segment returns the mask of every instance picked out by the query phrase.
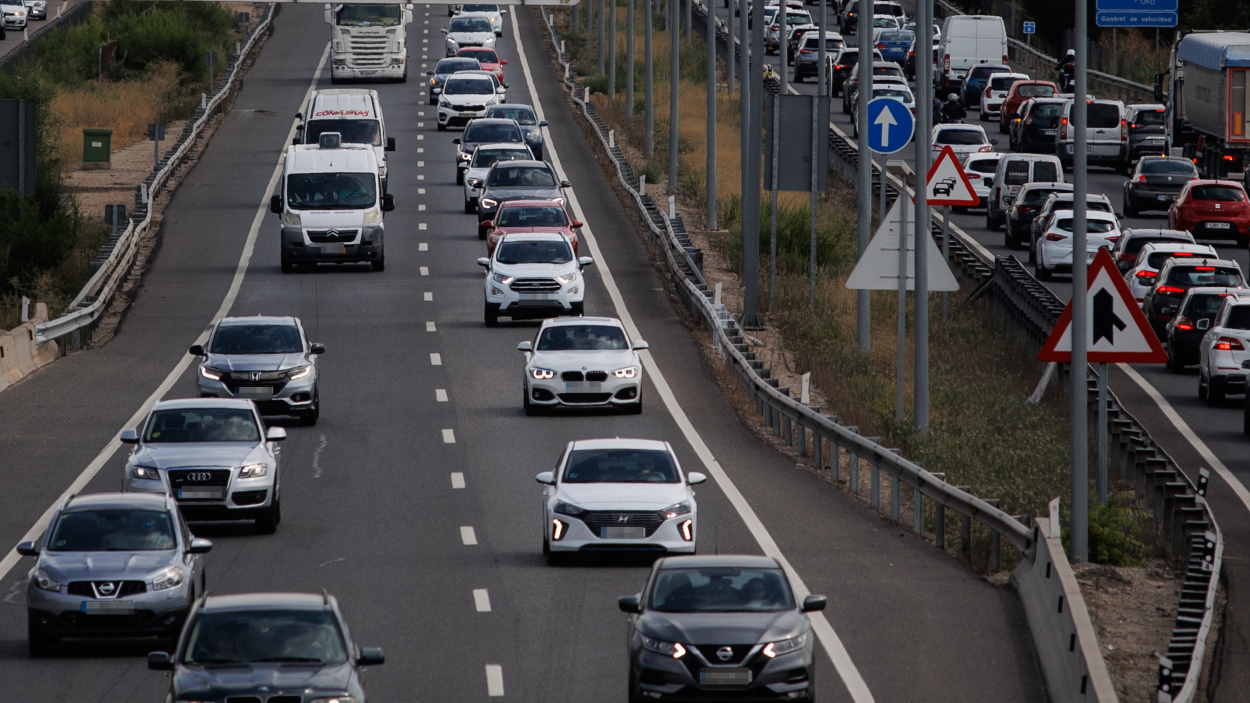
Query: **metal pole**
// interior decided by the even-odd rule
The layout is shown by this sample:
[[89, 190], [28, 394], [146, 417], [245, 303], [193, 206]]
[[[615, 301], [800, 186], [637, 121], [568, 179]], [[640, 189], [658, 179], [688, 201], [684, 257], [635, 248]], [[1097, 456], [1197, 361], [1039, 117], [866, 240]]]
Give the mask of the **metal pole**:
[[775, 94], [770, 97], [772, 106], [769, 135], [769, 149], [771, 178], [770, 187], [770, 231], [767, 309], [771, 312], [773, 306], [777, 266], [778, 235], [779, 185], [778, 160], [781, 99], [781, 94]]
[[[896, 373], [895, 390], [895, 421], [901, 425], [905, 419], [905, 396], [904, 385], [905, 377], [907, 332], [906, 323], [907, 312], [906, 308], [908, 232], [906, 224], [906, 200], [901, 195], [898, 202], [899, 219], [898, 224], [898, 260], [895, 369]], [[883, 212], [882, 223], [885, 224], [887, 216]], [[883, 167], [883, 185], [885, 172]]]
[[744, 193], [744, 204], [743, 208], [744, 226], [743, 230], [744, 244], [743, 275], [745, 287], [743, 301], [743, 328], [760, 328], [759, 304], [760, 174], [762, 163], [761, 148], [763, 91], [761, 82], [764, 58], [763, 33], [764, 29], [763, 2], [756, 2], [753, 6], [752, 29], [750, 35], [750, 67], [743, 79], [756, 86], [751, 92], [747, 141], [748, 147], [748, 186]]
[[[1089, 328], [1086, 283], [1087, 209], [1084, 197], [1074, 200], [1072, 264], [1071, 369], [1071, 415], [1072, 489], [1071, 530], [1072, 562], [1079, 563], [1088, 561], [1088, 464], [1087, 385], [1087, 337]], [[1073, 158], [1073, 188], [1076, 193], [1087, 193], [1087, 83], [1088, 53], [1087, 0], [1075, 0], [1076, 81], [1071, 124], [1075, 132], [1075, 142]]]
[[[728, 37], [726, 58], [727, 68], [727, 94], [731, 96], [735, 89], [736, 73], [736, 53], [735, 40], [737, 36], [737, 25], [735, 21], [734, 13], [739, 6], [738, 0], [726, 0]], [[714, 13], [710, 13], [710, 17], [714, 18]]]
[[[868, 100], [860, 100], [855, 118], [860, 126], [858, 141], [858, 187], [857, 191], [858, 221], [858, 257], [862, 257], [870, 241], [872, 180], [871, 156], [868, 145], [867, 112]], [[861, 61], [857, 64], [860, 86], [871, 86], [871, 30], [872, 0], [858, 0], [857, 44], [861, 54], [868, 57], [868, 61]], [[870, 304], [869, 291], [860, 289], [857, 293], [857, 336], [860, 352], [867, 352], [871, 350], [870, 325]]]
[[598, 22], [598, 73], [603, 76], [606, 72], [606, 24], [607, 6], [608, 0], [598, 0], [597, 4], [598, 16], [597, 18]]
[[679, 140], [679, 109], [678, 104], [680, 89], [680, 38], [678, 30], [680, 19], [680, 0], [668, 0], [671, 14], [669, 32], [671, 49], [670, 99], [669, 120], [670, 124], [669, 135], [669, 159], [668, 190], [669, 194], [676, 194], [678, 182]]
[[740, 201], [739, 206], [741, 235], [745, 249], [746, 235], [746, 221], [743, 209], [746, 203], [746, 195], [749, 189], [748, 171], [749, 167], [749, 144], [750, 110], [752, 87], [749, 77], [749, 35], [748, 31], [749, 13], [745, 4], [747, 0], [738, 0], [739, 12], [736, 23], [738, 36], [740, 43], [738, 49], [740, 92], [739, 108], [740, 126]]
[[616, 95], [617, 51], [616, 37], [617, 13], [617, 0], [605, 0], [608, 12], [608, 97], [614, 100]]
[[[687, 43], [691, 41], [693, 17], [693, 0], [684, 0], [685, 8], [685, 40]], [[708, 7], [709, 17], [713, 16], [710, 4]]]
[[[942, 246], [943, 259], [948, 265], [950, 261], [949, 249], [950, 235], [949, 229], [951, 212], [950, 206], [943, 209]], [[945, 292], [942, 297], [943, 307], [943, 321], [949, 320], [949, 304], [950, 292]]]
[[627, 67], [626, 82], [626, 115], [632, 118], [635, 110], [635, 83], [636, 55], [635, 48], [636, 40], [635, 17], [636, 13], [635, 0], [627, 0], [627, 29], [626, 52], [627, 56], [626, 63]]
[[[917, 196], [915, 204], [914, 270], [915, 306], [914, 320], [915, 358], [913, 377], [913, 422], [916, 432], [927, 432], [929, 421], [928, 337], [929, 333], [928, 320], [927, 242], [921, 242], [922, 237], [930, 237], [929, 224], [929, 208], [926, 198]], [[927, 136], [932, 130], [932, 101], [926, 97], [917, 101], [918, 105], [915, 146], [916, 178], [916, 193], [925, 193], [925, 181], [930, 165], [930, 154]], [[932, 65], [930, 53], [933, 17], [933, 0], [919, 0], [918, 5], [919, 13], [918, 36], [923, 38], [925, 51], [924, 60], [918, 60], [918, 85], [923, 95], [927, 96], [931, 80]], [[861, 22], [871, 16], [861, 16]], [[865, 87], [871, 83], [860, 83]], [[871, 52], [868, 56], [871, 65]]]
[[828, 0], [820, 0], [820, 32], [817, 75], [818, 83], [812, 109], [812, 166], [810, 186], [811, 194], [809, 204], [810, 214], [809, 275], [809, 302], [815, 305], [818, 264], [818, 243], [817, 220], [818, 196], [817, 150], [824, 147], [819, 135], [818, 115], [827, 98], [826, 60], [827, 60], [825, 35], [828, 23]]
[[645, 0], [645, 23], [644, 42], [645, 64], [645, 136], [644, 141], [646, 157], [651, 158], [654, 154], [654, 134], [655, 130], [654, 113], [654, 69], [653, 30], [654, 18], [652, 0]]
[[1109, 380], [1110, 365], [1106, 363], [1099, 363], [1098, 368], [1098, 398], [1096, 439], [1097, 453], [1097, 486], [1099, 505], [1106, 505], [1108, 498], [1108, 430], [1107, 417], [1108, 411], [1107, 400]]
[[789, 82], [788, 73], [789, 65], [786, 38], [787, 30], [787, 12], [784, 2], [778, 13], [779, 19], [779, 40], [778, 51], [780, 55], [781, 75], [781, 95], [788, 94]]
[[718, 230], [717, 195], [717, 95], [718, 89], [716, 52], [717, 54], [715, 13], [711, 1], [707, 5], [708, 14], [706, 18], [707, 84], [706, 159], [707, 223], [708, 230]]

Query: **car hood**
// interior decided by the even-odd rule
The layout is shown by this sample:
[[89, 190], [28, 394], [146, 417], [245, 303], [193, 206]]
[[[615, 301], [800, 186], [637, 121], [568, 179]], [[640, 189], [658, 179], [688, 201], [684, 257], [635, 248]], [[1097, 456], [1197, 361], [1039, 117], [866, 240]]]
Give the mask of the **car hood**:
[[441, 99], [452, 105], [479, 105], [488, 104], [495, 99], [495, 95], [489, 93], [483, 94], [478, 93], [470, 94], [453, 94], [443, 93]]
[[233, 467], [246, 463], [248, 458], [257, 448], [256, 444], [245, 442], [207, 442], [193, 443], [143, 444], [132, 456], [131, 463], [163, 469], [186, 467]]
[[637, 510], [657, 510], [690, 498], [687, 486], [682, 483], [560, 483], [558, 497], [581, 507], [594, 510], [614, 509]]
[[532, 354], [530, 364], [556, 370], [574, 370], [579, 369], [611, 371], [615, 369], [638, 364], [637, 355], [631, 350], [608, 351], [598, 350], [596, 351], [539, 351]]
[[216, 369], [230, 371], [273, 371], [290, 369], [307, 363], [303, 353], [279, 353], [275, 354], [241, 354], [235, 355], [209, 354], [205, 362], [207, 366]]
[[648, 611], [639, 618], [638, 627], [643, 634], [663, 641], [713, 645], [743, 645], [792, 638], [805, 631], [807, 627], [804, 616], [796, 610], [755, 613], [748, 612], [718, 613], [673, 613]]
[[524, 199], [529, 200], [548, 200], [562, 197], [561, 189], [557, 187], [526, 186], [528, 187], [490, 187], [486, 195], [500, 201]]
[[459, 43], [471, 42], [484, 43], [493, 41], [495, 37], [493, 31], [489, 32], [449, 32], [447, 37]]
[[299, 210], [301, 227], [307, 229], [354, 228], [359, 228], [363, 226], [365, 215], [370, 209], [320, 210]]
[[178, 693], [179, 698], [200, 697], [215, 699], [237, 694], [250, 694], [260, 691], [273, 695], [284, 693], [299, 696], [315, 697], [319, 694], [348, 692], [352, 682], [353, 670], [349, 663], [319, 667], [288, 664], [263, 663], [246, 665], [203, 667], [196, 665], [179, 665], [174, 677], [174, 688]]
[[514, 276], [520, 278], [543, 277], [550, 277], [560, 275], [566, 275], [577, 271], [578, 267], [576, 261], [563, 264], [548, 264], [544, 263], [522, 264], [502, 264], [496, 261], [492, 265], [492, 273]]
[[178, 554], [176, 550], [123, 552], [121, 551], [53, 552], [44, 551], [40, 556], [39, 565], [55, 580], [62, 582], [85, 580], [145, 580], [152, 572], [178, 562]]
[[573, 235], [571, 227], [555, 227], [551, 226], [537, 227], [499, 226], [496, 231], [502, 233], [550, 233], [559, 232], [567, 237]]

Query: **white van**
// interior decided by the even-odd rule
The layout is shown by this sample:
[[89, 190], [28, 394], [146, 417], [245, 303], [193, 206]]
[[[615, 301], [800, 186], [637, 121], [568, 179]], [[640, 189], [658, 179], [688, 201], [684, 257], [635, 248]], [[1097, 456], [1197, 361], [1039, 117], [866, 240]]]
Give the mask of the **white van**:
[[984, 63], [1008, 63], [1008, 46], [1005, 26], [1001, 17], [989, 15], [953, 15], [946, 18], [943, 23], [939, 54], [941, 63], [936, 73], [935, 84], [939, 89], [939, 95], [956, 92], [961, 82], [973, 66]]
[[269, 209], [280, 216], [281, 225], [280, 254], [282, 272], [292, 272], [304, 264], [368, 262], [376, 272], [385, 268], [383, 212], [395, 209], [393, 196], [382, 192], [377, 159], [372, 147], [355, 144], [343, 144], [339, 132], [322, 132], [318, 144], [292, 145], [286, 151], [280, 193], [272, 196]]
[[1003, 155], [997, 165], [986, 211], [986, 229], [997, 230], [1005, 223], [1007, 214], [1022, 186], [1031, 182], [1045, 182], [1064, 183], [1064, 173], [1060, 160], [1054, 154], [1031, 154], [1009, 153]]
[[327, 89], [313, 92], [310, 98], [307, 113], [296, 114], [302, 121], [293, 140], [294, 144], [318, 144], [320, 135], [324, 133], [333, 132], [340, 134], [342, 143], [366, 145], [372, 147], [377, 160], [384, 193], [388, 185], [386, 151], [395, 151], [395, 138], [388, 137], [380, 99], [376, 90], [368, 89]]
[[[1127, 174], [1125, 167], [1128, 155], [1128, 133], [1125, 104], [1120, 100], [1091, 99], [1087, 103], [1087, 119], [1088, 165], [1110, 166]], [[1073, 101], [1068, 101], [1063, 106], [1056, 136], [1056, 152], [1066, 169], [1072, 168], [1075, 145], [1076, 127], [1072, 122]]]

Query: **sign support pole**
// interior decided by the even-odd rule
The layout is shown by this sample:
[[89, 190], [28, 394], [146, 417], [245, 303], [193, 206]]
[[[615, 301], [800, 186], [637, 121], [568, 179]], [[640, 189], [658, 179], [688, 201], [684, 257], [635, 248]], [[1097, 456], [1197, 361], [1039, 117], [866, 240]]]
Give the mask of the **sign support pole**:
[[[895, 393], [895, 421], [901, 425], [905, 419], [905, 395], [904, 384], [906, 360], [907, 332], [906, 322], [907, 314], [907, 264], [908, 236], [906, 212], [906, 199], [900, 194], [898, 205], [898, 274], [897, 297], [895, 370], [896, 374]], [[886, 172], [884, 167], [881, 172], [883, 176], [882, 201], [884, 205], [884, 177]], [[882, 222], [886, 221], [887, 216], [883, 213]]]
[[[858, 210], [857, 237], [858, 248], [857, 257], [862, 257], [868, 248], [871, 224], [871, 197], [872, 177], [871, 160], [868, 142], [868, 128], [860, 129], [858, 144], [858, 171], [857, 206]], [[857, 336], [860, 351], [867, 354], [871, 349], [870, 314], [870, 299], [868, 290], [861, 290], [857, 292], [856, 322]], [[857, 25], [857, 46], [862, 47], [871, 47], [871, 32], [872, 0], [858, 0], [859, 18]], [[857, 63], [860, 86], [871, 86], [871, 61]], [[860, 99], [856, 117], [859, 124], [867, 126], [868, 101]]]
[[779, 183], [779, 160], [778, 156], [781, 100], [781, 94], [770, 95], [772, 108], [770, 118], [769, 143], [770, 173], [771, 178], [770, 189], [770, 230], [768, 280], [768, 291], [766, 309], [771, 313], [773, 306], [777, 265], [778, 235]]
[[[916, 308], [914, 317], [915, 357], [913, 381], [913, 428], [921, 434], [927, 433], [929, 422], [929, 359], [928, 280], [927, 247], [920, 244], [920, 237], [930, 237], [929, 222], [929, 205], [926, 197], [917, 197], [915, 204], [915, 294]], [[927, 96], [931, 84], [933, 65], [929, 59], [933, 19], [933, 0], [918, 0], [918, 33], [924, 42], [925, 60], [918, 59], [918, 83], [922, 95]], [[926, 193], [926, 180], [930, 164], [930, 149], [926, 139], [915, 138], [916, 194]], [[918, 99], [916, 135], [930, 135], [933, 120], [931, 99]], [[870, 49], [871, 42], [860, 45]], [[861, 16], [861, 22], [872, 15]], [[871, 86], [870, 80], [860, 86]]]
[[[942, 245], [942, 252], [944, 260], [948, 265], [950, 261], [949, 250], [949, 244], [950, 238], [949, 227], [951, 212], [950, 206], [946, 206], [943, 210]], [[943, 320], [944, 323], [949, 320], [949, 302], [950, 294], [947, 292], [942, 294]]]
[[[1087, 206], [1084, 198], [1076, 198], [1074, 202], [1073, 232], [1071, 344], [1071, 389], [1070, 393], [1072, 482], [1071, 533], [1072, 563], [1088, 562], [1088, 402], [1087, 379], [1088, 320], [1086, 251], [1087, 243]], [[1076, 193], [1088, 193], [1087, 162], [1087, 87], [1088, 51], [1087, 0], [1075, 0], [1075, 44], [1076, 48], [1075, 91], [1071, 124], [1075, 131], [1073, 162], [1073, 186]]]
[[1108, 392], [1110, 365], [1106, 362], [1098, 364], [1097, 422], [1096, 439], [1097, 487], [1099, 505], [1105, 505], [1108, 500], [1108, 437], [1107, 410]]

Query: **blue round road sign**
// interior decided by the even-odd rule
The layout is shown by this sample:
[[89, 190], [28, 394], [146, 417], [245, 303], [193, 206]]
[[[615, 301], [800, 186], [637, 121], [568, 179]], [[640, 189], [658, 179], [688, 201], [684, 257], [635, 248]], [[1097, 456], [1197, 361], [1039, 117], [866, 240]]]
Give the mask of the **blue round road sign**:
[[909, 108], [902, 102], [896, 99], [882, 97], [871, 100], [867, 106], [867, 140], [870, 149], [877, 153], [887, 154], [896, 152], [904, 148], [911, 140], [914, 134], [915, 120]]

